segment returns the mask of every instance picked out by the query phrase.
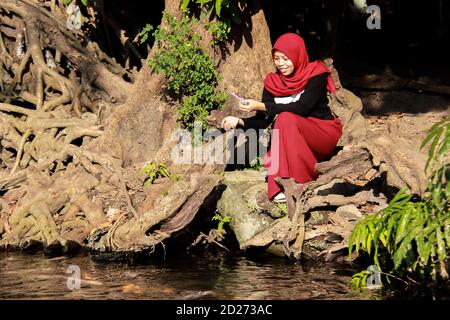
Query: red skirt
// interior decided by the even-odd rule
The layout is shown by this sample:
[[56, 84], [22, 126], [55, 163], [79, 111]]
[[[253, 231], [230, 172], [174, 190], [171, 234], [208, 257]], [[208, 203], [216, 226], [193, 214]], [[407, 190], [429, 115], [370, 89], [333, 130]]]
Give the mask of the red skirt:
[[273, 180], [277, 177], [286, 178], [294, 178], [297, 183], [305, 183], [317, 178], [318, 174], [314, 169], [316, 163], [324, 160], [333, 153], [342, 134], [343, 127], [340, 120], [337, 118], [333, 120], [323, 120], [311, 117], [305, 118], [290, 112], [281, 112], [277, 118], [272, 133], [271, 148], [264, 157], [264, 166], [268, 173], [268, 190], [269, 200], [281, 191], [280, 186]]

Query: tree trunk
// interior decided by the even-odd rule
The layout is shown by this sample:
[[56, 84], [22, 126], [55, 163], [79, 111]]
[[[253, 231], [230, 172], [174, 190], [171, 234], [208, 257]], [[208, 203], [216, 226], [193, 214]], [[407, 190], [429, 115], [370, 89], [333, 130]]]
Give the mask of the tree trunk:
[[[154, 73], [144, 64], [132, 85], [119, 76], [127, 72], [118, 65], [100, 61], [96, 57], [105, 55], [94, 44], [83, 50], [78, 39], [83, 33], [74, 29], [72, 34], [66, 28], [63, 6], [45, 7], [51, 2], [27, 0], [5, 0], [0, 5], [0, 49], [2, 53], [0, 86], [5, 97], [0, 105], [0, 167], [1, 214], [0, 219], [0, 244], [4, 247], [25, 248], [40, 242], [45, 248], [69, 250], [74, 243], [82, 244], [88, 237], [90, 248], [105, 251], [141, 250], [153, 247], [190, 223], [204, 201], [223, 178], [216, 173], [224, 170], [224, 164], [207, 164], [180, 166], [173, 165], [170, 153], [175, 143], [170, 137], [177, 126], [175, 108], [162, 98], [165, 77]], [[243, 17], [244, 23], [233, 36], [229, 52], [219, 64], [222, 75], [221, 88], [258, 98], [261, 92], [263, 76], [270, 67], [270, 43], [268, 29], [258, 1], [253, 1], [246, 7]], [[166, 164], [175, 179], [164, 179], [143, 189], [144, 176], [137, 176], [137, 170], [150, 161]], [[166, 10], [172, 16], [181, 16], [178, 0], [165, 0]], [[152, 48], [148, 60], [155, 53]], [[29, 105], [23, 107], [23, 100]]]
[[232, 42], [228, 48], [230, 54], [221, 65], [219, 70], [223, 78], [219, 86], [222, 90], [234, 92], [241, 96], [259, 100], [261, 99], [264, 78], [267, 73], [274, 70], [271, 54], [272, 45], [270, 39], [269, 29], [265, 18], [264, 13], [258, 0], [249, 1], [244, 10], [243, 17], [241, 25], [234, 28], [231, 36]]

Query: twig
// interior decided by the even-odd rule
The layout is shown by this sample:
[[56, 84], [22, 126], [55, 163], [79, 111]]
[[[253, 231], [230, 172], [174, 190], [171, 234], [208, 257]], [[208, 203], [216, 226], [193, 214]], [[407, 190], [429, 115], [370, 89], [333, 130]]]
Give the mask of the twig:
[[126, 199], [129, 210], [131, 211], [135, 219], [138, 219], [138, 215], [132, 204], [131, 200], [127, 191], [126, 185], [121, 172], [121, 168], [113, 161], [113, 166], [115, 171], [118, 176], [120, 185], [120, 188]]
[[20, 80], [22, 76], [23, 71], [31, 55], [31, 54], [29, 50], [27, 50], [21, 61], [21, 62], [18, 68], [15, 73], [15, 75], [12, 82], [11, 81], [10, 90], [13, 91], [15, 86]]
[[36, 110], [41, 111], [44, 104], [44, 84], [43, 73], [41, 69], [39, 67], [37, 74], [37, 84], [36, 93], [37, 101]]
[[29, 129], [27, 129], [25, 133], [23, 135], [18, 148], [18, 151], [15, 163], [9, 175], [8, 180], [11, 178], [17, 169], [19, 165], [22, 155], [24, 147], [24, 145], [26, 141], [30, 135], [31, 134], [31, 130]]
[[13, 58], [11, 57], [6, 49], [6, 47], [3, 40], [3, 37], [0, 31], [0, 52], [11, 61], [13, 61]]
[[205, 234], [202, 232], [199, 233], [205, 237], [203, 238], [209, 239], [207, 240], [216, 244], [224, 249], [228, 251], [231, 251], [224, 246], [218, 242], [210, 236]]
[[35, 112], [36, 111], [25, 108], [9, 104], [5, 103], [0, 103], [0, 111], [11, 112], [17, 113], [29, 116], [33, 115]]

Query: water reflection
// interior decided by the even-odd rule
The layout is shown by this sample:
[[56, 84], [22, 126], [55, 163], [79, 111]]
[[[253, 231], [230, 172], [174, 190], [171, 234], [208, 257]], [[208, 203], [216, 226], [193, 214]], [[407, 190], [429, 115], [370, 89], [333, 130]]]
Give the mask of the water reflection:
[[[68, 257], [47, 258], [40, 254], [10, 253], [0, 252], [0, 299], [179, 299], [358, 299], [377, 298], [376, 294], [362, 296], [348, 288], [353, 270], [330, 267], [310, 267], [306, 269], [300, 265], [288, 263], [282, 259], [262, 259], [258, 260], [241, 257], [224, 256], [214, 257], [186, 257], [148, 264], [104, 263], [95, 262], [87, 255]], [[71, 265], [80, 266], [80, 289], [69, 290], [67, 283], [68, 277], [67, 268]]]

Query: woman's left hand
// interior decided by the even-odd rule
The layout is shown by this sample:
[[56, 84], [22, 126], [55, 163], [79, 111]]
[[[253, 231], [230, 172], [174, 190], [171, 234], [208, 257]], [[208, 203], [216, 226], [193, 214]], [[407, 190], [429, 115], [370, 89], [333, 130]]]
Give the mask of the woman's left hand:
[[239, 102], [239, 106], [240, 110], [248, 112], [260, 110], [258, 111], [266, 111], [266, 109], [264, 103], [251, 99], [246, 99]]

